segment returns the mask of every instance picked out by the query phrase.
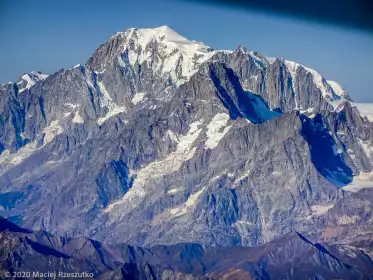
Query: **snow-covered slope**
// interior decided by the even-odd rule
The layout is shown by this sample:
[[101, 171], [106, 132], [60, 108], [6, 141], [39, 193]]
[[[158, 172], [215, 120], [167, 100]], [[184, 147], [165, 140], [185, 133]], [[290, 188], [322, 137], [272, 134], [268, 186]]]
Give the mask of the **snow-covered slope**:
[[340, 84], [334, 81], [328, 80], [327, 82], [333, 90], [335, 94], [336, 94], [341, 97], [346, 99], [350, 99], [349, 95], [348, 94], [342, 87]]

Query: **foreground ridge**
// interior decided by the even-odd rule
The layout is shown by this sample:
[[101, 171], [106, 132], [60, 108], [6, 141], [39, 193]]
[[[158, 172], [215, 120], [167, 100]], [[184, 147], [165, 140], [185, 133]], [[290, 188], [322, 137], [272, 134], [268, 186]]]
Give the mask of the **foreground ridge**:
[[[45, 232], [35, 232], [20, 228], [4, 219], [0, 219], [0, 242], [5, 245], [0, 252], [2, 273], [15, 273], [26, 270], [32, 273], [38, 273], [45, 276], [39, 279], [48, 279], [52, 277], [51, 273], [63, 273], [72, 275], [83, 271], [87, 277], [101, 279], [208, 279], [225, 279], [230, 276], [239, 279], [248, 279], [254, 277], [258, 279], [279, 278], [290, 279], [316, 277], [341, 277], [347, 279], [372, 276], [372, 260], [358, 249], [347, 245], [332, 246], [328, 245], [314, 244], [298, 233], [290, 233], [265, 245], [254, 247], [203, 247], [197, 244], [179, 244], [168, 246], [156, 246], [149, 249], [134, 247], [124, 244], [113, 246], [105, 246], [96, 241], [81, 237], [76, 239], [53, 236]], [[178, 258], [181, 253], [184, 258]]]

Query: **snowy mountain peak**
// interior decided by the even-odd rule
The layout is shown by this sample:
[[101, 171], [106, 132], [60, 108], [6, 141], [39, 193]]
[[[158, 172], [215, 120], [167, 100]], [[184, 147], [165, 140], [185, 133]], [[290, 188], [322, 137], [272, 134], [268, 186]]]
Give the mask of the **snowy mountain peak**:
[[122, 33], [125, 37], [133, 39], [139, 43], [139, 44], [146, 45], [152, 41], [157, 41], [161, 42], [165, 44], [171, 44], [170, 47], [177, 47], [181, 48], [185, 50], [192, 49], [204, 52], [209, 52], [213, 50], [202, 43], [187, 39], [169, 27], [167, 26], [160, 26], [162, 27], [142, 29], [131, 28], [126, 31]]
[[20, 93], [27, 89], [29, 89], [33, 86], [39, 81], [45, 80], [49, 75], [44, 74], [40, 72], [34, 71], [29, 72], [31, 73], [26, 73], [20, 77], [20, 81], [17, 84], [19, 88], [19, 91]]
[[212, 57], [214, 53], [213, 49], [200, 42], [190, 40], [182, 36], [168, 26], [162, 26], [151, 29], [143, 29], [131, 28], [113, 35], [107, 43], [98, 48], [88, 63], [96, 71], [100, 72], [104, 70], [109, 62], [118, 57], [119, 63], [124, 67], [125, 65], [135, 67], [141, 65], [145, 62], [150, 66], [154, 72], [160, 72], [161, 76], [169, 77], [177, 84], [183, 83], [192, 75], [197, 71], [200, 64]]
[[[93, 71], [101, 73], [105, 70], [107, 66], [115, 60], [120, 67], [129, 69], [135, 73], [144, 69], [148, 70], [158, 79], [170, 82], [174, 85], [178, 86], [186, 82], [200, 69], [200, 65], [208, 61], [212, 61], [213, 57], [219, 60], [221, 56], [215, 54], [220, 53], [225, 53], [234, 56], [236, 55], [242, 59], [248, 59], [253, 62], [258, 71], [263, 72], [268, 66], [275, 67], [285, 67], [291, 79], [292, 86], [294, 91], [294, 96], [288, 98], [294, 98], [295, 108], [305, 110], [307, 105], [301, 100], [308, 100], [310, 97], [303, 96], [305, 91], [301, 92], [298, 83], [304, 83], [305, 78], [313, 86], [308, 89], [308, 94], [314, 94], [313, 89], [318, 89], [322, 96], [322, 98], [335, 108], [344, 100], [351, 101], [347, 93], [335, 82], [328, 81], [318, 72], [301, 64], [281, 58], [275, 58], [267, 57], [259, 53], [252, 51], [241, 45], [234, 52], [220, 51], [216, 51], [203, 43], [190, 40], [181, 35], [168, 26], [162, 26], [155, 28], [147, 28], [143, 29], [131, 28], [113, 35], [108, 42], [100, 46], [95, 52], [87, 64]], [[258, 80], [258, 73], [253, 73], [252, 77], [245, 82], [251, 83]], [[260, 85], [251, 85], [253, 90], [256, 91]], [[312, 107], [317, 107], [317, 101]], [[246, 83], [245, 88], [250, 87]], [[276, 106], [280, 105], [275, 102]]]

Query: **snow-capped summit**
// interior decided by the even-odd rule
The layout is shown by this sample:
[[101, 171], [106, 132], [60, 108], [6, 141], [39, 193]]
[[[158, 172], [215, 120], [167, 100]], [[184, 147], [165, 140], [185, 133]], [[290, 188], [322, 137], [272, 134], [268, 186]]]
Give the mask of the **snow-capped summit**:
[[171, 49], [177, 48], [193, 57], [196, 52], [207, 53], [205, 52], [210, 52], [213, 50], [211, 48], [200, 42], [197, 42], [193, 40], [189, 40], [179, 34], [168, 26], [162, 26], [157, 28], [151, 29], [141, 29], [131, 28], [124, 32], [124, 35], [129, 37], [138, 41], [139, 44], [145, 47], [152, 41], [158, 41], [164, 43], [167, 49]]
[[154, 72], [159, 72], [163, 75], [169, 75], [174, 82], [178, 84], [182, 83], [197, 71], [199, 65], [213, 56], [215, 52], [213, 49], [200, 42], [189, 40], [179, 34], [168, 26], [161, 26], [161, 27], [150, 29], [144, 29], [130, 28], [123, 32], [119, 32], [112, 36], [107, 43], [98, 48], [92, 57], [90, 65], [98, 72], [104, 71], [107, 63], [115, 57], [118, 57], [120, 62], [123, 66], [128, 63], [132, 66], [141, 65], [146, 61], [152, 68]]
[[[123, 34], [125, 36], [128, 43], [127, 47], [129, 61], [132, 65], [136, 63], [141, 64], [146, 60], [156, 62], [152, 64], [154, 70], [162, 69], [162, 73], [170, 73], [175, 80], [177, 75], [178, 77], [184, 80], [191, 76], [197, 69], [200, 64], [210, 58], [214, 53], [212, 49], [202, 43], [189, 40], [176, 32], [167, 26], [164, 26], [152, 29], [130, 29]], [[155, 55], [154, 51], [158, 51]], [[175, 72], [180, 71], [180, 73]]]
[[[201, 64], [217, 61], [221, 62], [233, 69], [238, 67], [242, 70], [236, 72], [240, 78], [242, 87], [266, 98], [271, 109], [278, 108], [283, 111], [296, 110], [334, 110], [345, 101], [353, 102], [347, 92], [337, 83], [326, 79], [318, 72], [299, 63], [279, 58], [271, 58], [250, 50], [243, 46], [239, 46], [235, 51], [214, 50], [205, 44], [188, 39], [178, 33], [168, 26], [162, 26], [155, 28], [130, 28], [122, 32], [118, 32], [96, 50], [86, 65], [93, 71], [100, 74], [104, 73], [109, 66], [114, 64], [130, 75], [131, 85], [131, 96], [140, 93], [144, 96], [150, 92], [145, 83], [152, 81], [148, 86], [161, 85], [158, 89], [151, 88], [151, 93], [161, 92], [170, 86], [178, 86], [187, 82], [200, 68]], [[266, 88], [272, 87], [271, 83], [267, 78], [270, 71], [285, 71], [282, 75], [291, 86], [267, 97]], [[108, 80], [114, 74], [110, 71], [105, 74]], [[155, 84], [153, 80], [162, 81]]]

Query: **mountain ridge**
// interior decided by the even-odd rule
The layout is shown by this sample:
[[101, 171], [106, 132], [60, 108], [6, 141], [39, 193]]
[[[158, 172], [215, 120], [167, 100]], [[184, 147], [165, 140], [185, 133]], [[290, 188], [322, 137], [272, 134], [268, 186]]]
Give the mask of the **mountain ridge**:
[[[114, 40], [116, 48], [124, 46], [123, 50], [112, 53], [112, 50], [109, 51], [110, 55], [105, 58], [111, 60], [127, 49], [126, 45], [130, 43], [133, 49], [133, 41], [132, 34], [136, 32], [148, 34], [144, 36], [148, 41], [142, 44], [148, 43], [153, 40], [157, 42], [166, 40], [167, 43], [176, 44], [171, 40], [164, 39], [170, 34], [178, 39], [186, 45], [197, 45], [202, 49], [206, 49], [211, 55], [196, 64], [199, 64], [210, 60], [220, 53], [231, 53], [235, 51], [214, 50], [200, 42], [191, 41], [180, 35], [169, 27], [167, 25], [152, 29], [146, 29], [130, 28], [123, 32], [118, 32], [112, 36], [106, 44], [102, 44], [94, 53], [94, 54], [87, 62], [85, 66], [79, 65], [74, 66], [71, 70], [80, 67], [92, 67], [92, 60], [101, 47], [104, 47]], [[286, 65], [293, 79], [296, 73], [296, 69], [299, 67], [309, 72], [314, 78], [318, 87], [329, 102], [336, 108], [343, 100], [352, 101], [351, 97], [348, 94], [339, 84], [330, 80], [330, 84], [316, 71], [301, 64], [283, 59], [266, 57], [257, 52], [250, 51], [244, 47], [240, 46], [236, 50], [241, 50], [241, 49], [249, 54], [252, 58], [260, 63], [266, 63], [270, 64], [274, 63], [278, 60]], [[371, 106], [367, 107], [364, 103], [352, 103], [356, 106], [363, 112], [363, 116], [367, 116], [369, 120], [373, 117]], [[181, 76], [181, 80], [174, 77], [172, 78], [178, 83], [183, 83], [188, 76], [195, 74], [196, 69], [185, 76]], [[192, 50], [188, 52], [198, 58], [197, 50], [192, 49]], [[310, 108], [295, 108], [303, 111]], [[195, 68], [195, 66], [187, 65], [187, 68]], [[172, 50], [180, 50], [183, 48], [177, 47]], [[168, 63], [171, 65], [175, 63], [175, 60]], [[19, 88], [20, 93], [26, 89]], [[144, 58], [141, 58], [139, 62], [141, 64]], [[43, 74], [43, 80], [48, 76]], [[28, 88], [36, 82], [33, 81]], [[118, 113], [122, 111], [119, 107]], [[139, 38], [136, 34], [135, 38]], [[177, 39], [175, 43], [179, 43]], [[123, 43], [123, 37], [125, 38]], [[122, 61], [118, 63], [124, 63]]]
[[[199, 49], [214, 53], [224, 52], [231, 53], [235, 51], [228, 50], [214, 50], [201, 42], [190, 40], [182, 36], [168, 26], [164, 25], [156, 28], [129, 28], [122, 32], [118, 32], [111, 36], [108, 42], [103, 44], [95, 50], [93, 55], [86, 64], [88, 66], [92, 65], [92, 60], [94, 56], [99, 50], [103, 46], [107, 44], [111, 44], [112, 40], [117, 40], [118, 37], [124, 37], [128, 36], [130, 37], [125, 39], [124, 44], [117, 47], [125, 47], [118, 52], [119, 53], [110, 54], [108, 59], [112, 59], [114, 56], [124, 52], [127, 48], [125, 44], [133, 44], [133, 38], [131, 37], [139, 38], [136, 32], [139, 32], [140, 38], [144, 38], [142, 44], [146, 45], [153, 41], [165, 41], [168, 43], [173, 43], [177, 48], [182, 49], [178, 44], [182, 45], [197, 45], [200, 47], [195, 50], [189, 51], [191, 56], [195, 56]], [[318, 72], [301, 64], [281, 58], [274, 58], [266, 57], [255, 51], [249, 51], [246, 47], [240, 46], [235, 50], [242, 50], [250, 54], [252, 58], [262, 62], [261, 60], [264, 59], [271, 64], [278, 60], [282, 61], [289, 65], [290, 72], [294, 72], [299, 66], [304, 68], [314, 75], [317, 75], [316, 79], [322, 79], [328, 82], [324, 78], [320, 77]], [[350, 98], [347, 93], [343, 90], [339, 84], [333, 81], [330, 81], [336, 89], [334, 93], [339, 96], [346, 97], [347, 101]], [[68, 70], [83, 66], [79, 64]], [[35, 75], [36, 71], [32, 71], [30, 74]], [[48, 75], [44, 75], [44, 80]], [[330, 85], [327, 85], [331, 88], [334, 88]], [[211, 58], [210, 56], [207, 60]]]
[[[125, 244], [118, 244], [114, 246], [106, 246], [96, 241], [81, 237], [74, 239], [54, 236], [44, 232], [35, 232], [18, 227], [1, 217], [0, 222], [0, 239], [2, 244], [6, 244], [0, 251], [0, 273], [15, 273], [27, 269], [30, 273], [37, 272], [46, 275], [40, 279], [53, 279], [53, 273], [80, 273], [84, 272], [91, 277], [99, 279], [197, 279], [225, 279], [234, 275], [236, 279], [247, 279], [255, 276], [259, 279], [277, 278], [281, 276], [285, 279], [303, 277], [343, 277], [340, 279], [351, 279], [351, 277], [368, 277], [371, 273], [372, 262], [368, 259], [356, 248], [344, 246], [330, 246], [313, 243], [300, 234], [295, 232], [290, 233], [267, 244], [251, 248], [243, 247], [203, 247], [198, 244], [177, 244], [169, 246], [157, 246], [150, 248], [142, 248], [129, 246]], [[294, 266], [291, 271], [285, 268], [289, 261]], [[350, 254], [355, 254], [355, 259], [351, 259]]]

